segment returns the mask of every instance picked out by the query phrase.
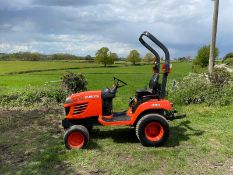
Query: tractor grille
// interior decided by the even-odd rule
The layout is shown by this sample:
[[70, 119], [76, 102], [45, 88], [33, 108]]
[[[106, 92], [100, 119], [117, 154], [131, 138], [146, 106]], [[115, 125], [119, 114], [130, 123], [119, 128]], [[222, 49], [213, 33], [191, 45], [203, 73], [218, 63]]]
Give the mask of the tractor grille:
[[70, 107], [65, 107], [65, 114], [68, 115], [70, 111]]
[[84, 112], [87, 107], [88, 103], [84, 103], [76, 105], [74, 107], [74, 113], [72, 114], [79, 114], [83, 112]]

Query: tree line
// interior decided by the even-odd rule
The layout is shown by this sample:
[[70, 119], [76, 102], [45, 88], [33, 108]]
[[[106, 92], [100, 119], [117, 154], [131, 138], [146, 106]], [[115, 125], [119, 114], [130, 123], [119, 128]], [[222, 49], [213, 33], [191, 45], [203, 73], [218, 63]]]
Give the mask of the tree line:
[[[58, 60], [76, 60], [85, 59], [85, 57], [82, 57], [70, 54], [59, 53], [48, 55], [35, 52], [18, 52], [16, 53], [0, 53], [0, 60], [12, 60], [29, 61], [35, 61]], [[92, 57], [91, 59], [93, 59]]]
[[0, 60], [4, 61], [5, 60], [9, 60], [30, 61], [36, 61], [57, 60], [86, 60], [104, 64], [105, 68], [108, 65], [114, 64], [115, 61], [125, 60], [132, 63], [134, 65], [142, 61], [147, 62], [151, 62], [155, 60], [155, 56], [151, 53], [147, 53], [143, 58], [141, 58], [140, 53], [136, 50], [135, 49], [130, 51], [130, 52], [126, 58], [117, 56], [117, 53], [112, 52], [106, 47], [102, 47], [96, 52], [95, 57], [90, 56], [92, 55], [82, 56], [78, 56], [70, 54], [58, 53], [49, 55], [43, 54], [36, 52], [27, 52], [7, 53], [0, 53]]
[[[139, 52], [135, 49], [131, 50], [127, 56], [126, 58], [117, 56], [117, 53], [111, 52], [108, 47], [103, 47], [96, 51], [95, 57], [90, 56], [92, 55], [82, 56], [78, 56], [70, 54], [60, 53], [59, 53], [48, 55], [35, 52], [33, 53], [29, 52], [7, 53], [0, 53], [0, 60], [10, 60], [31, 61], [36, 61], [57, 60], [86, 60], [92, 62], [96, 62], [102, 64], [106, 67], [108, 65], [114, 64], [115, 61], [119, 61], [121, 60], [130, 62], [134, 65], [142, 61], [148, 63], [150, 63], [156, 60], [155, 56], [150, 52], [146, 53], [144, 57], [142, 58]], [[194, 65], [198, 65], [201, 67], [206, 67], [208, 64], [210, 50], [210, 46], [208, 45], [204, 45], [198, 50], [197, 54], [194, 58], [194, 61], [190, 56], [186, 57], [179, 57], [174, 60], [183, 61], [193, 61]], [[232, 52], [227, 54], [222, 59], [223, 63], [230, 65], [233, 65], [233, 54]], [[215, 55], [213, 56], [218, 57], [219, 52], [217, 47], [215, 50]], [[161, 57], [162, 62], [163, 61], [163, 57]]]
[[[123, 60], [119, 58], [117, 54], [110, 51], [109, 48], [105, 47], [101, 47], [96, 53], [95, 56], [95, 61], [98, 63], [104, 64], [105, 68], [108, 65], [114, 64], [115, 61], [121, 60]], [[131, 50], [127, 57], [123, 59], [125, 60], [132, 63], [134, 65], [142, 61], [147, 62], [152, 62], [156, 60], [155, 56], [151, 53], [147, 53], [142, 59], [140, 55], [140, 54], [136, 49], [132, 49], [134, 50]]]

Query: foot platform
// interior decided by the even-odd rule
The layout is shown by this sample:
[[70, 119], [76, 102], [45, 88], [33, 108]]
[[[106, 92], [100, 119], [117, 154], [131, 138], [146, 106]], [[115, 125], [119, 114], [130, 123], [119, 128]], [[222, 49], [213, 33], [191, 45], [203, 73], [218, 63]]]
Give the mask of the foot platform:
[[110, 116], [103, 116], [102, 119], [103, 121], [107, 122], [111, 122], [126, 121], [130, 121], [131, 117], [130, 117], [126, 115], [126, 111], [122, 112], [115, 112]]

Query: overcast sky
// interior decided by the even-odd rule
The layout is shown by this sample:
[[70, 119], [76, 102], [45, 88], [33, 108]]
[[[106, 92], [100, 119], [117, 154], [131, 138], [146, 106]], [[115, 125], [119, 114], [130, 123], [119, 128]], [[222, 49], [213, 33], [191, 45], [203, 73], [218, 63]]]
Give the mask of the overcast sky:
[[[53, 53], [67, 53], [85, 56], [89, 54], [93, 56], [100, 47], [106, 46], [113, 52], [115, 52], [121, 56], [125, 56], [133, 49], [138, 49], [143, 57], [147, 50], [139, 43], [138, 38], [141, 33], [146, 30], [153, 34], [167, 45], [171, 53], [171, 57], [186, 56], [194, 56], [199, 47], [210, 42], [210, 35], [214, 1], [208, 0], [114, 0], [0, 0], [0, 52], [12, 52], [25, 51], [40, 52], [48, 54]], [[220, 57], [228, 52], [233, 51], [233, 0], [220, 0], [219, 19], [217, 42], [217, 46], [220, 50]]]

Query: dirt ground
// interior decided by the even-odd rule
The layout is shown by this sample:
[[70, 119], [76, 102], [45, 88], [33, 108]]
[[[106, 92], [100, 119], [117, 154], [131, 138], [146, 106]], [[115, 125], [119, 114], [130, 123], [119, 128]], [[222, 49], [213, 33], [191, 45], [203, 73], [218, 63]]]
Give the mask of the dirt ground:
[[[60, 118], [64, 111], [58, 108], [50, 109], [45, 109], [32, 109], [28, 110], [22, 109], [15, 109], [11, 110], [1, 109], [0, 112], [0, 166], [1, 172], [5, 172], [2, 174], [11, 174], [15, 173], [24, 174], [29, 174], [33, 172], [36, 174], [44, 172], [42, 168], [47, 167], [43, 163], [43, 159], [49, 159], [49, 157], [46, 157], [46, 152], [49, 152], [48, 148], [52, 145], [56, 146], [57, 144], [62, 145], [63, 143], [63, 130]], [[70, 171], [68, 162], [57, 160], [52, 167], [49, 167], [53, 173], [57, 169], [58, 174], [65, 174]], [[34, 168], [39, 166], [39, 170]], [[38, 166], [38, 163], [42, 165]], [[35, 164], [35, 166], [30, 164]]]

